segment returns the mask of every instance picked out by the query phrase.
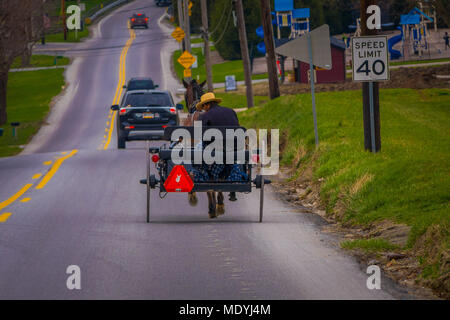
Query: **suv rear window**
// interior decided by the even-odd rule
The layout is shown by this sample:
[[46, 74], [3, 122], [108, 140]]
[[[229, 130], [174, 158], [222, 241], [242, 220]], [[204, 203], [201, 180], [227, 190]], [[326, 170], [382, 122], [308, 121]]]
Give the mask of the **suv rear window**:
[[137, 107], [142, 106], [150, 106], [148, 105], [157, 106], [170, 106], [172, 105], [170, 97], [167, 93], [134, 93], [127, 96], [125, 105], [129, 105]]
[[128, 86], [127, 89], [130, 90], [149, 89], [155, 89], [154, 84], [152, 80], [132, 80], [134, 81], [130, 81]]

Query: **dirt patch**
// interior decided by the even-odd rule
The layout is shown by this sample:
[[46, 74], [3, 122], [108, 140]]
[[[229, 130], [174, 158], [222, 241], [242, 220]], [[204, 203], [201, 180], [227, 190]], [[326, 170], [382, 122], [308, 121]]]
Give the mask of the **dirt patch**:
[[[450, 88], [450, 80], [443, 78], [436, 78], [437, 75], [443, 76], [450, 75], [450, 64], [441, 66], [429, 67], [401, 68], [391, 70], [391, 77], [390, 81], [384, 82], [380, 82], [380, 88], [407, 88], [416, 89], [439, 88]], [[363, 84], [354, 82], [351, 79], [347, 79], [347, 81], [343, 83], [321, 84], [316, 84], [316, 92], [340, 91], [353, 90], [360, 90]], [[305, 93], [309, 93], [311, 89], [309, 84], [287, 83], [280, 86], [280, 91], [282, 95], [287, 95]], [[254, 94], [264, 96], [269, 95], [268, 83], [259, 83], [254, 85]]]

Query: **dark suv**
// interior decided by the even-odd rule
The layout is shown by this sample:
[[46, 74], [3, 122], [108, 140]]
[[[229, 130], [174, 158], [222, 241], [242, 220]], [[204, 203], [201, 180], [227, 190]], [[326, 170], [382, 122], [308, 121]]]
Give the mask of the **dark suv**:
[[168, 126], [175, 126], [179, 125], [179, 121], [178, 110], [183, 110], [183, 105], [179, 104], [175, 106], [171, 95], [168, 91], [154, 90], [136, 90], [132, 91], [127, 91], [124, 96], [120, 105], [113, 105], [110, 109], [118, 111], [117, 120], [117, 144], [119, 149], [126, 148], [126, 141], [139, 140], [160, 140], [164, 133], [164, 129]]
[[133, 14], [133, 15], [130, 19], [130, 28], [133, 29], [136, 27], [143, 27], [147, 29], [148, 29], [148, 23], [149, 19], [145, 14], [141, 13], [136, 13], [138, 14]]
[[134, 77], [129, 80], [127, 85], [123, 86], [124, 89], [127, 89], [127, 91], [137, 90], [141, 90], [145, 89], [148, 90], [152, 90], [158, 88], [159, 86], [155, 84], [154, 83], [152, 79], [148, 77]]
[[169, 6], [173, 3], [172, 2], [171, 0], [155, 0], [156, 5], [160, 7], [161, 6]]

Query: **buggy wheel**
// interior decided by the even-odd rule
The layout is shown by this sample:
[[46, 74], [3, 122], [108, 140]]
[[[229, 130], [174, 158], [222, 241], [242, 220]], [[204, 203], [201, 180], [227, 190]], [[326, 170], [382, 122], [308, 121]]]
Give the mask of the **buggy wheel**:
[[263, 216], [264, 204], [264, 176], [261, 176], [260, 196], [260, 205], [259, 220], [260, 224], [263, 220]]
[[150, 159], [149, 146], [149, 142], [147, 142], [146, 155], [147, 172], [146, 175], [146, 187], [147, 191], [146, 206], [147, 219], [147, 223], [150, 223], [150, 195], [151, 197], [150, 190], [151, 192], [150, 183]]

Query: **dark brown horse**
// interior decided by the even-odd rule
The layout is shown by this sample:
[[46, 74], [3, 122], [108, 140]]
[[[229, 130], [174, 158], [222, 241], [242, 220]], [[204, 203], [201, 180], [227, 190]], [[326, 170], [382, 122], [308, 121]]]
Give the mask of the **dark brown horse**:
[[[199, 114], [195, 108], [195, 104], [199, 101], [201, 97], [204, 93], [203, 88], [206, 82], [206, 81], [199, 84], [195, 79], [187, 83], [183, 78], [183, 84], [186, 89], [185, 98], [186, 105], [188, 109], [188, 114], [187, 118], [183, 123], [184, 126], [194, 126], [194, 121], [198, 120]], [[208, 201], [209, 213], [215, 216], [215, 214], [224, 214], [224, 197], [222, 192], [218, 192], [217, 201], [216, 198], [216, 193], [212, 191], [207, 191]], [[194, 207], [198, 202], [198, 200], [195, 192], [193, 192], [188, 194], [189, 203]]]

